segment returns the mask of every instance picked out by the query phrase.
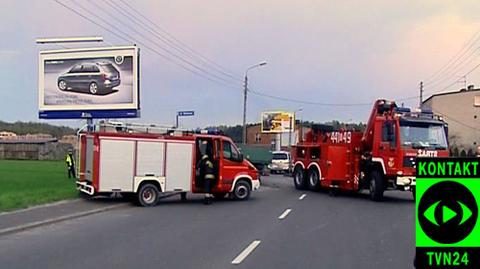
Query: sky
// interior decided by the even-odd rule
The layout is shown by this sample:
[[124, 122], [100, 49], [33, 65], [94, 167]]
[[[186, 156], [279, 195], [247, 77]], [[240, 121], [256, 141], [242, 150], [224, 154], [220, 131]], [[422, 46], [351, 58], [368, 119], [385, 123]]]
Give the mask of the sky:
[[[195, 117], [181, 119], [181, 126], [192, 128], [223, 124], [230, 125], [241, 124], [243, 109], [243, 78], [247, 67], [266, 60], [268, 65], [248, 71], [249, 88], [254, 91], [283, 98], [328, 104], [360, 104], [352, 106], [331, 106], [290, 102], [248, 94], [247, 122], [259, 122], [261, 111], [275, 110], [298, 111], [296, 117], [305, 120], [321, 122], [336, 120], [351, 122], [366, 121], [376, 98], [401, 99], [418, 96], [419, 81], [425, 81], [425, 96], [442, 91], [459, 90], [464, 84], [461, 76], [480, 63], [479, 53], [480, 40], [467, 49], [468, 41], [480, 31], [480, 0], [451, 1], [428, 0], [416, 1], [370, 0], [346, 1], [298, 0], [294, 1], [262, 0], [226, 1], [222, 0], [128, 1], [132, 7], [181, 42], [215, 63], [222, 72], [232, 74], [236, 79], [227, 86], [200, 77], [157, 55], [145, 46], [178, 52], [132, 23], [132, 19], [114, 10], [103, 1], [95, 1], [99, 7], [92, 4], [93, 0], [57, 0], [91, 18], [96, 14], [119, 29], [106, 28], [124, 37], [120, 38], [74, 13], [52, 0], [0, 0], [0, 7], [0, 109], [0, 121], [37, 121], [78, 126], [82, 120], [38, 120], [38, 54], [40, 50], [58, 49], [58, 45], [36, 45], [35, 38], [43, 37], [103, 35], [105, 42], [101, 46], [137, 44], [141, 51], [141, 117], [133, 121], [166, 124], [174, 124], [176, 110], [195, 110]], [[465, 62], [458, 61], [456, 67], [431, 77], [462, 49], [466, 49]], [[467, 84], [480, 85], [480, 67], [466, 77]], [[188, 60], [215, 75], [230, 80], [195, 58]], [[124, 10], [133, 11], [119, 0], [108, 0]], [[417, 98], [403, 101], [406, 106], [417, 106]], [[127, 39], [120, 31], [133, 37]], [[90, 46], [83, 44], [68, 47]]]

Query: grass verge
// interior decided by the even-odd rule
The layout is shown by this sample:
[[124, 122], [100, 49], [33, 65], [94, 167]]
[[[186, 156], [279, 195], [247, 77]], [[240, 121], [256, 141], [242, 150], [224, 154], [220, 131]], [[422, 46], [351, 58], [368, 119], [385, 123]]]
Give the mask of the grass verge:
[[74, 198], [78, 197], [74, 179], [68, 179], [65, 164], [61, 161], [38, 161], [0, 160], [0, 212], [13, 210], [41, 204], [53, 202], [61, 200]]

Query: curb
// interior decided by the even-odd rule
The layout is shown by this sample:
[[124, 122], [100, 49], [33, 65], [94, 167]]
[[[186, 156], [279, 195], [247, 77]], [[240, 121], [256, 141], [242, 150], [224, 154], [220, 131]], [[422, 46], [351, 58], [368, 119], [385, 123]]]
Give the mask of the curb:
[[0, 230], [0, 236], [14, 233], [38, 227], [55, 223], [59, 222], [78, 218], [103, 212], [106, 211], [123, 207], [127, 207], [128, 203], [121, 203], [123, 204], [114, 205], [87, 211], [72, 214], [40, 221], [38, 221], [26, 224]]
[[62, 200], [55, 202], [44, 204], [37, 205], [25, 208], [23, 208], [11, 211], [0, 212], [0, 217], [6, 215], [20, 213], [36, 209], [48, 207], [65, 204], [68, 203], [73, 203], [78, 202], [82, 200], [81, 198], [73, 198], [75, 199], [70, 199]]

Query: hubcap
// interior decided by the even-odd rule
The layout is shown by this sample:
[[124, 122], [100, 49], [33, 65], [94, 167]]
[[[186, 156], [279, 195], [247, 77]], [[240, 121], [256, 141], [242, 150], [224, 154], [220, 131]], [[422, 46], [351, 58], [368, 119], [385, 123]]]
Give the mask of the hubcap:
[[97, 85], [95, 83], [91, 83], [90, 86], [90, 92], [93, 94], [97, 93]]
[[65, 90], [67, 87], [66, 86], [66, 82], [64, 81], [60, 81], [59, 86], [59, 87], [61, 90]]
[[145, 202], [150, 204], [151, 203], [155, 200], [155, 197], [156, 195], [152, 189], [146, 189], [143, 193], [142, 195], [143, 199]]
[[239, 186], [237, 189], [237, 192], [236, 193], [238, 198], [242, 198], [246, 197], [247, 193], [247, 189], [246, 187], [242, 185], [243, 186]]

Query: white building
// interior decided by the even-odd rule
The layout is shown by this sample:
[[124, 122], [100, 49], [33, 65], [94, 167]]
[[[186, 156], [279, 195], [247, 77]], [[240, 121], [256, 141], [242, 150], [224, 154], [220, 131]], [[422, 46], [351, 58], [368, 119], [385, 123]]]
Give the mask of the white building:
[[478, 146], [480, 146], [480, 89], [474, 89], [473, 84], [466, 89], [463, 89], [459, 91], [436, 94], [431, 96], [423, 102], [423, 108], [431, 109], [434, 113], [442, 115], [449, 126], [449, 143], [453, 154], [457, 152], [461, 155], [466, 154], [474, 155]]

